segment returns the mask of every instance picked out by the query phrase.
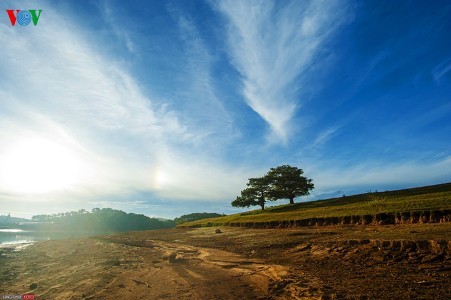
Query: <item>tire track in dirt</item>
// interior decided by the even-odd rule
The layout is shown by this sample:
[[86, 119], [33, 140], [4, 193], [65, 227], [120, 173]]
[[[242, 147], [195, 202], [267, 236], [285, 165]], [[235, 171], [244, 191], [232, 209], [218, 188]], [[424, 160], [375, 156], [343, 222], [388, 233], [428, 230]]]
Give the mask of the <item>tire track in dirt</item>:
[[[163, 260], [167, 261], [173, 270], [189, 282], [199, 283], [203, 282], [208, 286], [212, 286], [222, 285], [226, 289], [223, 297], [229, 298], [233, 298], [232, 291], [238, 292], [240, 287], [244, 287], [247, 294], [251, 289], [256, 297], [266, 298], [270, 297], [269, 292], [269, 286], [274, 282], [280, 281], [288, 272], [288, 268], [280, 265], [268, 265], [257, 259], [250, 259], [244, 258], [237, 254], [216, 249], [210, 249], [184, 245], [178, 243], [174, 243], [158, 241], [153, 241], [154, 247], [153, 249], [160, 252], [163, 256]], [[211, 281], [213, 273], [219, 282], [213, 284]], [[240, 295], [247, 298], [245, 294]]]

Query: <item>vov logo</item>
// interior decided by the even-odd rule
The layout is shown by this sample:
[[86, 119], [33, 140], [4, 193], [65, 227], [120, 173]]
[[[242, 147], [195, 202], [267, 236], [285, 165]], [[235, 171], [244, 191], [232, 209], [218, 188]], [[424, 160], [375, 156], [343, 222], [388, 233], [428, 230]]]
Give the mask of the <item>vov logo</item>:
[[35, 26], [39, 23], [38, 22], [40, 17], [43, 10], [6, 10], [6, 12], [11, 22], [11, 26], [15, 26], [17, 22], [19, 25], [24, 26], [28, 26], [32, 21]]

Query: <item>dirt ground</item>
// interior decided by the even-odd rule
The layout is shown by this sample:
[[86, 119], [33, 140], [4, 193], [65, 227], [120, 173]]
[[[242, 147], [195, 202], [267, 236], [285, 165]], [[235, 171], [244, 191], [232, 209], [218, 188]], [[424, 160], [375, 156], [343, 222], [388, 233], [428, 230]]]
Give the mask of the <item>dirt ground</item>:
[[390, 226], [332, 226], [285, 229], [251, 229], [224, 227], [217, 233], [215, 228], [181, 229], [135, 232], [88, 238], [39, 242], [20, 251], [9, 249], [0, 250], [0, 296], [34, 293], [37, 299], [279, 299], [451, 299], [450, 223], [438, 224], [421, 224]]

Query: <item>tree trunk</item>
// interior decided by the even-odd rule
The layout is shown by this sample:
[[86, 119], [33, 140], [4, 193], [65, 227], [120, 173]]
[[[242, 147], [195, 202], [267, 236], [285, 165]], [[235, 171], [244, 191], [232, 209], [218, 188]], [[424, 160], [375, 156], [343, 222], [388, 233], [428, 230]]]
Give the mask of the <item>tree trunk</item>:
[[263, 211], [265, 208], [264, 207], [265, 205], [263, 204], [265, 203], [261, 204], [260, 205]]
[[294, 197], [290, 197], [290, 204], [294, 204]]

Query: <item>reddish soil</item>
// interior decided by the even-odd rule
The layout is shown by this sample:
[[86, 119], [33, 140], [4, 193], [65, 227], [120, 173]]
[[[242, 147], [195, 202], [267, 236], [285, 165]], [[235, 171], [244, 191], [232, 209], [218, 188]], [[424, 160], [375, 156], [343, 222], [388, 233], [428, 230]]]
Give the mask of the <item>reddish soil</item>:
[[253, 229], [221, 227], [218, 234], [215, 228], [181, 229], [124, 233], [101, 237], [67, 240], [39, 242], [20, 251], [3, 250], [0, 259], [0, 295], [34, 293], [38, 299], [283, 299], [451, 299], [450, 223], [382, 226], [329, 226], [288, 229]]

